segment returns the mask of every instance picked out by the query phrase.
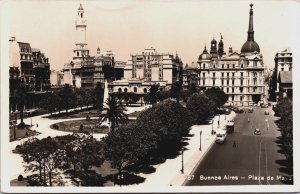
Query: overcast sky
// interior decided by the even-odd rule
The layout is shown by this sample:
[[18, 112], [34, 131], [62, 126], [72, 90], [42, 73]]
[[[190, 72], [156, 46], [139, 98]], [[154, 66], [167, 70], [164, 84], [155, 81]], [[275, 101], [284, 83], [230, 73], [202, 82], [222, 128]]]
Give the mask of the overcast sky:
[[10, 1], [2, 2], [2, 19], [6, 21], [4, 26], [10, 36], [15, 36], [18, 41], [29, 42], [33, 48], [40, 48], [49, 58], [52, 69], [61, 69], [63, 64], [72, 60], [72, 51], [75, 46], [76, 39], [75, 32], [75, 21], [79, 4], [82, 3], [87, 18], [87, 42], [91, 54], [95, 56], [98, 45], [102, 51], [112, 50], [115, 55], [115, 59], [126, 61], [130, 58], [130, 53], [137, 53], [142, 52], [144, 48], [154, 47], [159, 52], [168, 52], [173, 54], [177, 51], [184, 63], [190, 64], [196, 61], [203, 50], [205, 42], [210, 49], [210, 42], [214, 36], [218, 42], [222, 33], [226, 53], [230, 45], [236, 50], [240, 50], [247, 37], [249, 17], [249, 3], [254, 3], [254, 22], [255, 40], [259, 45], [264, 58], [264, 64], [270, 67], [274, 66], [274, 56], [276, 52], [289, 47], [293, 49], [296, 43], [295, 39], [299, 36], [299, 5], [299, 1], [195, 1], [172, 0], [158, 1], [136, 1], [132, 0], [106, 1], [39, 1]]

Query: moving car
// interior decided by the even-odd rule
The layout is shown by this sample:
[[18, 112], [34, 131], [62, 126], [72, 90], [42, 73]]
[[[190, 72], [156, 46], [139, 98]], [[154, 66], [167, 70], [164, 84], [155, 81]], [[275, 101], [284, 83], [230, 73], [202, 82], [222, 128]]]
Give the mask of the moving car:
[[267, 109], [265, 112], [265, 115], [269, 115], [269, 111]]
[[233, 133], [234, 131], [234, 122], [230, 121], [232, 122], [228, 122], [226, 126], [226, 129], [227, 133]]
[[260, 129], [258, 128], [257, 127], [254, 131], [255, 136], [256, 135], [260, 135], [261, 133]]
[[224, 130], [221, 131], [216, 134], [216, 143], [222, 143], [226, 141], [227, 134], [228, 133]]

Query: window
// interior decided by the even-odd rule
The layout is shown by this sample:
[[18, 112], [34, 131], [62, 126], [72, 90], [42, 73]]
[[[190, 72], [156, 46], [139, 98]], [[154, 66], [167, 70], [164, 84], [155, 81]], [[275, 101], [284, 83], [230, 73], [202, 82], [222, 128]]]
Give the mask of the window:
[[226, 91], [227, 91], [228, 94], [229, 92], [229, 88], [228, 87]]
[[81, 13], [81, 18], [83, 18], [83, 13]]
[[121, 93], [122, 91], [121, 87], [120, 89], [119, 87], [118, 92]]
[[215, 80], [213, 80], [213, 86], [215, 86]]
[[77, 58], [79, 56], [79, 52], [77, 50]]
[[235, 68], [235, 64], [233, 64], [232, 67]]
[[213, 77], [215, 77], [215, 73], [213, 73]]
[[205, 68], [205, 63], [203, 63], [203, 68]]
[[245, 65], [241, 64], [241, 68], [245, 67], [243, 66]]
[[136, 94], [137, 90], [137, 87], [134, 87], [134, 91]]
[[145, 88], [143, 89], [144, 93], [147, 93], [147, 89]]
[[203, 85], [205, 85], [205, 80], [203, 80]]
[[257, 61], [253, 61], [253, 66], [256, 67], [257, 67]]
[[241, 80], [241, 85], [243, 85], [243, 80]]
[[222, 68], [224, 68], [224, 64], [222, 64]]
[[229, 80], [227, 80], [227, 85], [229, 85]]
[[243, 72], [241, 72], [241, 77], [243, 77]]
[[127, 93], [128, 89], [126, 88], [125, 87], [124, 92]]
[[225, 84], [224, 83], [224, 80], [221, 80], [221, 85]]
[[221, 73], [221, 76], [224, 77], [224, 73]]
[[235, 75], [234, 71], [232, 74], [233, 78]]
[[227, 73], [227, 77], [229, 77], [229, 73]]
[[232, 85], [234, 85], [234, 80], [232, 80]]
[[232, 92], [234, 92], [234, 88], [232, 88]]
[[253, 90], [253, 92], [256, 92], [257, 88], [258, 87], [254, 87]]
[[281, 68], [281, 71], [284, 71], [284, 68]]
[[213, 68], [215, 68], [215, 64], [214, 63]]
[[230, 68], [229, 64], [227, 64], [227, 68]]
[[240, 92], [243, 93], [243, 87], [240, 87]]
[[203, 73], [203, 77], [205, 77], [205, 73]]
[[243, 99], [243, 96], [240, 96], [240, 101], [244, 100]]

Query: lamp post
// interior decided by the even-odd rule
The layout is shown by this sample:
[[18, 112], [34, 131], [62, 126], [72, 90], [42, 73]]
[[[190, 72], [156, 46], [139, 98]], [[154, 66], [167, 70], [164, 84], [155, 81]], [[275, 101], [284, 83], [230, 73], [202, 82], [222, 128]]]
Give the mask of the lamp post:
[[220, 114], [219, 114], [218, 127], [219, 129], [220, 127]]
[[181, 152], [182, 150], [182, 168], [181, 171], [183, 175], [184, 172], [184, 166], [183, 161], [184, 163], [183, 158], [184, 148], [182, 148]]
[[202, 129], [200, 132], [200, 145], [199, 149], [201, 152], [201, 141]]
[[16, 123], [14, 121], [14, 139], [16, 139]]

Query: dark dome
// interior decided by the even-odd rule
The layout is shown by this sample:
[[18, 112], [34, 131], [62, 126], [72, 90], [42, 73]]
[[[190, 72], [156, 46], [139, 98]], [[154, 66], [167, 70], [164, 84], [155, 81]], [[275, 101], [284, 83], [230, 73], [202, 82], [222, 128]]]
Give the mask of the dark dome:
[[204, 49], [204, 50], [200, 56], [199, 56], [198, 60], [210, 60], [211, 59], [211, 55], [207, 52], [206, 47], [206, 45]]
[[258, 51], [256, 52], [260, 53], [260, 48], [258, 44], [254, 41], [246, 41], [242, 47], [241, 52], [242, 53], [251, 53], [255, 51]]
[[215, 43], [216, 45], [217, 41], [213, 38], [213, 41], [212, 39], [211, 44]]
[[198, 60], [210, 60], [211, 59], [211, 55], [208, 53], [203, 53], [199, 56]]

